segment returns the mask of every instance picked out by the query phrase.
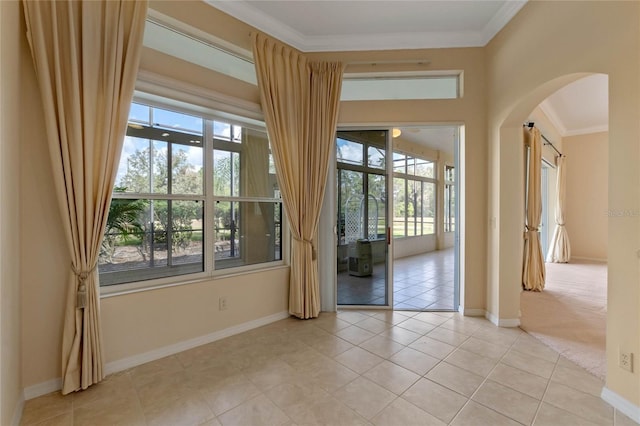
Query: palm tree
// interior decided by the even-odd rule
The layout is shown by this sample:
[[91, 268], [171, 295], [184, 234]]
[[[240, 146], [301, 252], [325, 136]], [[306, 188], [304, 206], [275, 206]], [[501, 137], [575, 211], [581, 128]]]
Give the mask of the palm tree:
[[[132, 235], [142, 235], [144, 231], [143, 227], [139, 221], [140, 215], [146, 210], [146, 202], [143, 200], [129, 199], [112, 199], [109, 210], [100, 256], [108, 263], [112, 263], [117, 241], [129, 242]], [[115, 187], [113, 192], [126, 192], [126, 187]]]

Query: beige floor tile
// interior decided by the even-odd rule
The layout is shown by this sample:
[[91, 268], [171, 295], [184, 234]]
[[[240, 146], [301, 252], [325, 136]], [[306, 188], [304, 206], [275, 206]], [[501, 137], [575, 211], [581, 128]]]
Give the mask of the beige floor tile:
[[218, 419], [216, 418], [214, 418], [201, 424], [200, 426], [222, 426]]
[[227, 362], [226, 357], [228, 353], [225, 347], [218, 342], [215, 342], [197, 347], [176, 354], [177, 359], [183, 368], [206, 369], [219, 366]]
[[279, 360], [274, 360], [267, 364], [245, 370], [243, 373], [246, 377], [262, 391], [264, 391], [280, 384], [290, 382], [299, 377], [299, 373], [292, 367], [283, 361]]
[[448, 318], [442, 316], [435, 313], [427, 312], [421, 312], [414, 316], [413, 318], [430, 324], [438, 326], [449, 320]]
[[522, 353], [539, 357], [551, 362], [556, 362], [559, 358], [559, 354], [554, 350], [544, 344], [534, 337], [526, 333], [523, 333], [514, 344], [511, 349], [515, 350]]
[[374, 312], [371, 316], [372, 317], [385, 322], [395, 325], [406, 320], [410, 317], [409, 313], [398, 311], [388, 311], [378, 311]]
[[204, 389], [200, 391], [202, 397], [214, 414], [217, 416], [260, 394], [260, 389], [251, 382], [245, 376], [238, 376], [229, 378], [216, 383], [212, 383], [208, 389]]
[[446, 362], [478, 375], [485, 377], [493, 370], [497, 363], [497, 359], [487, 358], [482, 356], [462, 349], [457, 349], [444, 359]]
[[428, 337], [435, 339], [454, 346], [458, 346], [468, 339], [470, 336], [442, 327], [438, 327], [427, 334]]
[[585, 419], [604, 425], [613, 425], [613, 408], [600, 398], [574, 389], [565, 385], [551, 381], [549, 385], [546, 393], [544, 397], [544, 401], [559, 408], [561, 408]]
[[481, 340], [475, 337], [471, 337], [462, 344], [461, 343], [460, 348], [477, 354], [485, 357], [494, 359], [498, 360], [508, 351], [509, 347], [504, 345], [495, 344]]
[[447, 363], [448, 362], [442, 362], [429, 371], [425, 377], [446, 387], [468, 397], [470, 397], [481, 384], [484, 380], [484, 377], [475, 374], [468, 371]]
[[197, 389], [205, 389], [211, 386], [212, 383], [216, 383], [226, 379], [237, 376], [241, 376], [244, 374], [238, 369], [229, 363], [218, 367], [212, 367], [202, 370], [197, 367], [194, 368], [190, 367], [185, 370], [190, 382], [191, 386]]
[[360, 344], [359, 346], [364, 349], [369, 351], [383, 358], [388, 358], [397, 352], [403, 349], [405, 346], [390, 339], [385, 337], [379, 336], [375, 336], [370, 339]]
[[359, 374], [362, 374], [382, 362], [384, 359], [374, 354], [359, 347], [354, 347], [336, 356], [334, 359], [355, 372]]
[[69, 396], [73, 398], [73, 408], [76, 409], [82, 406], [96, 401], [118, 396], [129, 393], [135, 398], [137, 398], [134, 387], [129, 374], [126, 372], [121, 372], [107, 377], [100, 383], [90, 386], [88, 389], [72, 393]]
[[520, 426], [519, 423], [499, 413], [472, 401], [469, 402], [460, 412], [450, 424], [453, 426]]
[[538, 408], [540, 401], [536, 399], [495, 382], [488, 380], [483, 384], [473, 396], [473, 400], [504, 415], [521, 423], [526, 424], [531, 424]]
[[318, 318], [312, 320], [314, 325], [328, 332], [334, 333], [334, 332], [348, 327], [352, 324], [339, 318], [335, 315], [331, 315], [323, 311]]
[[265, 395], [278, 406], [286, 412], [287, 409], [298, 404], [308, 404], [320, 399], [330, 397], [329, 393], [306, 378], [301, 377], [290, 383], [285, 383], [272, 388], [265, 392]]
[[517, 351], [511, 350], [501, 359], [501, 362], [524, 371], [537, 375], [546, 379], [550, 378], [555, 367], [555, 363], [533, 356], [521, 353]]
[[355, 326], [352, 326], [342, 329], [335, 333], [335, 335], [355, 345], [358, 345], [363, 342], [375, 336], [375, 334]]
[[36, 424], [36, 426], [73, 426], [73, 412], [68, 412], [63, 414], [53, 417], [43, 421]]
[[371, 317], [357, 323], [356, 326], [364, 329], [373, 333], [378, 334], [392, 327], [392, 325], [378, 319]]
[[145, 411], [145, 417], [148, 425], [152, 426], [197, 425], [216, 418], [205, 402], [196, 394], [186, 397], [180, 398], [162, 406], [153, 406]]
[[129, 370], [130, 377], [136, 387], [142, 386], [151, 382], [157, 382], [159, 377], [170, 375], [184, 370], [177, 356], [170, 356], [141, 365], [133, 368]]
[[415, 341], [419, 339], [422, 335], [398, 326], [395, 326], [384, 331], [379, 334], [380, 336], [389, 338], [399, 343], [404, 345], [408, 345]]
[[365, 373], [363, 376], [374, 382], [397, 395], [401, 394], [418, 380], [421, 379], [419, 375], [389, 361], [385, 360]]
[[312, 401], [298, 404], [285, 409], [285, 411], [293, 421], [300, 425], [318, 426], [322, 425], [343, 426], [357, 426], [370, 424], [365, 419], [350, 408], [346, 406], [336, 399], [330, 396], [323, 398], [319, 398]]
[[556, 366], [551, 378], [552, 381], [561, 383], [583, 392], [585, 392], [597, 397], [600, 397], [604, 383], [599, 379], [585, 370], [574, 369], [560, 366]]
[[458, 315], [450, 319], [442, 324], [441, 327], [449, 329], [457, 332], [463, 334], [470, 336], [480, 327], [481, 322], [480, 318], [466, 317]]
[[197, 389], [194, 385], [185, 371], [177, 371], [170, 374], [163, 373], [154, 378], [146, 377], [142, 385], [136, 385], [135, 387], [143, 409], [151, 406], [162, 405], [166, 404], [178, 398], [192, 394]]
[[617, 410], [615, 410], [614, 417], [614, 425], [617, 426], [637, 426], [638, 424], [624, 414]]
[[363, 377], [359, 377], [345, 386], [339, 389], [334, 393], [334, 397], [363, 417], [369, 420], [376, 415], [396, 398], [395, 394], [373, 382]]
[[37, 398], [26, 401], [23, 411], [21, 422], [22, 425], [31, 425], [72, 411], [72, 406], [73, 396], [71, 395], [64, 396], [59, 392], [55, 392]]
[[326, 337], [320, 338], [313, 342], [308, 344], [319, 352], [330, 357], [333, 357], [342, 353], [354, 347], [354, 345], [338, 337], [332, 336], [328, 336]]
[[119, 425], [145, 425], [145, 419], [142, 408], [138, 399], [130, 394], [126, 394], [121, 396], [114, 396], [92, 402], [84, 405], [74, 410], [74, 425], [80, 426]]
[[421, 376], [425, 374], [441, 361], [438, 359], [412, 348], [408, 347], [396, 353], [389, 358], [390, 361], [416, 373]]
[[488, 377], [495, 382], [502, 384], [536, 399], [541, 400], [547, 387], [548, 380], [541, 377], [507, 365], [500, 362]]
[[543, 402], [541, 405], [539, 410], [533, 423], [534, 426], [557, 426], [561, 425], [582, 426], [595, 426], [599, 424], [582, 418], [564, 410]]
[[446, 343], [425, 336], [409, 345], [409, 347], [427, 354], [438, 359], [443, 359], [447, 357], [455, 348], [455, 347]]
[[377, 426], [398, 426], [396, 425], [409, 426], [417, 425], [426, 426], [444, 426], [447, 424], [428, 413], [405, 400], [401, 398], [397, 398], [381, 412], [370, 421]]
[[423, 378], [406, 391], [401, 397], [416, 406], [436, 417], [445, 423], [449, 423], [467, 401], [467, 398], [430, 380]]
[[309, 377], [313, 379], [316, 384], [328, 392], [332, 392], [357, 378], [359, 376], [351, 370], [343, 366], [338, 362], [331, 360], [331, 363], [326, 363], [323, 367], [315, 369], [310, 372]]
[[423, 335], [427, 333], [437, 327], [435, 325], [418, 320], [414, 318], [408, 318], [408, 319], [396, 325], [403, 328], [404, 328], [419, 334]]
[[272, 426], [284, 425], [292, 420], [287, 415], [264, 395], [260, 395], [248, 401], [247, 401], [233, 409], [226, 412], [217, 418], [223, 426], [238, 425], [238, 426], [257, 425], [274, 425]]
[[561, 355], [560, 354], [557, 364], [560, 366], [568, 368], [580, 370], [584, 370], [584, 369], [576, 364], [565, 357]]
[[337, 317], [340, 319], [350, 323], [355, 324], [368, 318], [369, 318], [369, 314], [364, 314], [357, 311], [351, 310], [345, 310], [337, 312]]

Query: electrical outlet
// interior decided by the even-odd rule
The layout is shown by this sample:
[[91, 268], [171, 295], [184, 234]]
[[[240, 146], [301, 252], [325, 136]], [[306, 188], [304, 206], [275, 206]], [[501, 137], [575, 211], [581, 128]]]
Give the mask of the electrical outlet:
[[219, 310], [222, 311], [227, 309], [228, 308], [227, 301], [226, 297], [220, 297], [219, 300]]
[[619, 353], [619, 365], [621, 368], [626, 370], [630, 372], [633, 372], [633, 353], [620, 350]]

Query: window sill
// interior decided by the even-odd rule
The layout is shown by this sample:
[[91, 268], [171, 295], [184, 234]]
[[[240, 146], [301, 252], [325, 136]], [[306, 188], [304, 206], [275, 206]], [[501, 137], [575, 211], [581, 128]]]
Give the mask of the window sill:
[[228, 278], [260, 273], [289, 268], [284, 262], [274, 262], [268, 266], [236, 268], [232, 270], [218, 270], [211, 273], [198, 273], [154, 280], [141, 281], [115, 285], [100, 288], [100, 299], [154, 290], [172, 287], [187, 285]]

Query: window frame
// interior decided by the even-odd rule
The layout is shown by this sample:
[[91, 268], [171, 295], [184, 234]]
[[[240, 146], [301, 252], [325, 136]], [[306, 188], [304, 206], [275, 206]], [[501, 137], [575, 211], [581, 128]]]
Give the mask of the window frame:
[[[443, 179], [444, 183], [443, 210], [443, 229], [444, 233], [455, 233], [455, 227], [456, 209], [455, 205], [456, 197], [456, 175], [455, 177], [456, 167], [450, 164], [445, 164], [444, 169], [444, 174]], [[453, 170], [453, 179], [448, 179], [449, 175], [447, 173], [449, 169]], [[453, 192], [453, 205], [451, 202], [451, 192]], [[447, 206], [449, 209], [449, 214], [446, 213]]]
[[[171, 98], [167, 95], [136, 91], [131, 102], [143, 104], [152, 108], [158, 108], [195, 116], [203, 119], [204, 125], [202, 137], [203, 161], [203, 193], [196, 195], [149, 193], [122, 193], [116, 198], [129, 199], [190, 200], [198, 197], [204, 202], [203, 217], [203, 271], [146, 279], [143, 273], [139, 273], [135, 280], [129, 282], [100, 286], [100, 297], [105, 297], [135, 292], [195, 283], [233, 276], [288, 267], [290, 254], [290, 235], [282, 198], [252, 197], [229, 197], [215, 196], [213, 189], [213, 161], [214, 139], [213, 122], [217, 121], [244, 128], [249, 128], [266, 133], [266, 125], [248, 110], [247, 116], [223, 111]], [[281, 239], [280, 244], [281, 260], [232, 267], [221, 269], [215, 269], [215, 238], [213, 230], [215, 201], [224, 198], [236, 202], [260, 202], [281, 203]], [[240, 144], [229, 141], [221, 140], [240, 151]], [[139, 271], [126, 271], [135, 274]]]

